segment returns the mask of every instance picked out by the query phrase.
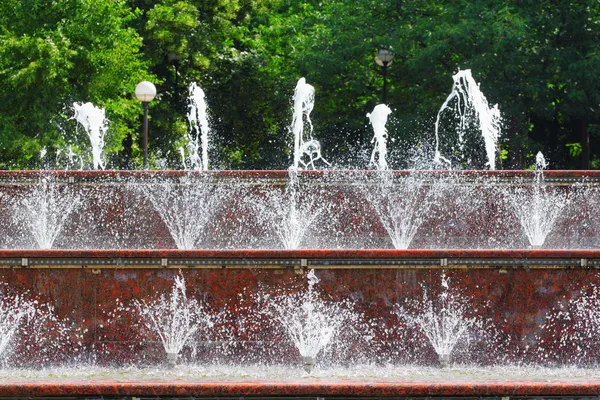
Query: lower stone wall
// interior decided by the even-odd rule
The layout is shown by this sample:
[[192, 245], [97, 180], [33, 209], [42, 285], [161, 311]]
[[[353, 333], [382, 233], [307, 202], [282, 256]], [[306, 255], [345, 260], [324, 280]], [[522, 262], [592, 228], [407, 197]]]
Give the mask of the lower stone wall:
[[[344, 327], [337, 340], [322, 356], [321, 363], [361, 362], [437, 364], [437, 356], [424, 334], [396, 315], [399, 306], [412, 313], [428, 309], [422, 300], [425, 292], [438, 311], [445, 305], [440, 294], [449, 293], [463, 303], [462, 316], [476, 319], [479, 325], [453, 353], [455, 361], [485, 365], [503, 363], [531, 363], [545, 365], [568, 364], [586, 365], [600, 362], [598, 330], [593, 321], [579, 321], [570, 302], [574, 299], [586, 297], [589, 310], [600, 304], [600, 297], [595, 289], [600, 283], [600, 274], [596, 269], [526, 268], [513, 267], [504, 269], [474, 268], [463, 269], [419, 268], [319, 269], [314, 272], [320, 280], [314, 287], [324, 301], [345, 302], [359, 315], [359, 323], [352, 327]], [[307, 270], [251, 268], [237, 269], [164, 269], [160, 268], [118, 269], [7, 268], [0, 271], [5, 299], [14, 293], [53, 306], [56, 320], [46, 321], [43, 327], [20, 333], [6, 362], [13, 366], [35, 366], [76, 361], [93, 362], [99, 365], [159, 364], [164, 358], [164, 351], [157, 336], [145, 327], [132, 303], [135, 299], [151, 301], [161, 294], [169, 295], [176, 276], [185, 277], [187, 296], [202, 301], [210, 314], [220, 314], [217, 323], [193, 338], [181, 355], [189, 362], [217, 361], [242, 363], [259, 362], [297, 362], [299, 355], [278, 322], [264, 312], [271, 300], [257, 295], [269, 293], [273, 296], [283, 290], [298, 292], [307, 289]], [[445, 278], [449, 287], [443, 287]]]

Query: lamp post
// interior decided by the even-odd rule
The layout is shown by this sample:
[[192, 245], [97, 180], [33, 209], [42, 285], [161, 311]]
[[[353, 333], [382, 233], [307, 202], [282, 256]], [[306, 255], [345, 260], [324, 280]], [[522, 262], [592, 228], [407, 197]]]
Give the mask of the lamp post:
[[383, 91], [383, 104], [387, 104], [387, 67], [391, 64], [394, 54], [386, 49], [380, 49], [375, 56], [375, 60], [377, 64], [383, 68], [383, 84], [384, 82]]
[[135, 94], [138, 100], [142, 101], [144, 112], [144, 121], [143, 125], [144, 135], [144, 154], [143, 165], [144, 169], [148, 169], [148, 106], [149, 102], [155, 98], [156, 94], [156, 87], [152, 83], [147, 81], [143, 81], [138, 84], [135, 89]]

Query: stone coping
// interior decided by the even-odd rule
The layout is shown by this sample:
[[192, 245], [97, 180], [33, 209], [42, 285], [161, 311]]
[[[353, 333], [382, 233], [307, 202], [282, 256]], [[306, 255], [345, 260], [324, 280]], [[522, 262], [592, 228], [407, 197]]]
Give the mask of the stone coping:
[[46, 380], [8, 381], [0, 382], [0, 397], [90, 396], [122, 396], [233, 397], [323, 396], [334, 397], [389, 397], [410, 396], [414, 397], [437, 396], [451, 397], [456, 396], [472, 397], [489, 396], [597, 396], [600, 391], [600, 380], [560, 380], [464, 381], [450, 381], [420, 382], [396, 380], [392, 381], [381, 381], [375, 380], [363, 381], [322, 380], [288, 381], [262, 381], [258, 380], [240, 381], [211, 381], [193, 382], [182, 380], [126, 381], [98, 380]]
[[188, 250], [170, 249], [0, 249], [0, 258], [15, 257], [42, 257], [47, 258], [78, 257], [101, 258], [207, 258], [259, 258], [276, 259], [280, 258], [299, 259], [317, 259], [321, 258], [342, 259], [347, 258], [368, 259], [437, 258], [516, 258], [514, 259], [600, 258], [600, 249], [409, 249], [405, 250], [391, 249], [308, 249], [290, 250], [268, 249], [241, 249], [223, 250], [201, 249]]
[[[70, 177], [78, 179], [106, 179], [135, 177], [139, 178], [192, 176], [207, 175], [219, 177], [260, 178], [282, 179], [287, 177], [289, 172], [285, 170], [224, 170], [198, 171], [166, 170], [0, 170], [0, 179], [36, 178], [41, 176]], [[413, 174], [420, 174], [434, 176], [456, 175], [464, 176], [507, 177], [534, 177], [534, 170], [459, 170], [455, 171], [447, 170], [395, 170], [391, 173], [397, 176], [403, 176]], [[546, 170], [543, 175], [547, 178], [568, 178], [572, 179], [581, 178], [600, 178], [600, 170]], [[308, 170], [299, 172], [300, 176], [313, 177], [318, 177], [339, 174], [374, 174], [378, 171], [368, 170]]]
[[514, 267], [547, 268], [600, 268], [600, 250], [523, 249], [505, 250], [440, 249], [432, 250], [418, 249], [400, 250], [378, 249], [342, 250], [322, 249], [280, 250], [204, 250], [146, 249], [115, 250], [85, 249], [65, 250], [61, 249], [39, 250], [18, 249], [14, 250], [0, 250], [0, 267], [65, 268], [194, 268], [333, 268], [436, 268], [491, 267], [495, 268]]

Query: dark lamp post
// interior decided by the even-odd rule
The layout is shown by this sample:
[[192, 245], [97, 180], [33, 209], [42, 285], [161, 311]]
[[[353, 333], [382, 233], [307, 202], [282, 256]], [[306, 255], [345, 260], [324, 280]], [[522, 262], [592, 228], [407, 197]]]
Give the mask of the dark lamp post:
[[144, 112], [144, 121], [143, 125], [144, 135], [144, 158], [143, 163], [144, 169], [148, 169], [148, 103], [154, 99], [156, 95], [156, 87], [152, 83], [147, 81], [143, 81], [138, 84], [135, 89], [135, 94], [137, 99], [141, 101], [143, 106]]
[[375, 57], [376, 63], [383, 68], [383, 84], [384, 82], [383, 91], [383, 104], [387, 104], [387, 67], [391, 64], [394, 54], [386, 49], [380, 49]]

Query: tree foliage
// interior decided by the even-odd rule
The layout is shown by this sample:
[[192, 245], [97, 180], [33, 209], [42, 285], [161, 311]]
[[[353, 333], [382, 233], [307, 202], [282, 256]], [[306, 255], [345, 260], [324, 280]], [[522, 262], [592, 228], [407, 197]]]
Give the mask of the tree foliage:
[[600, 167], [600, 3], [595, 0], [484, 1], [344, 0], [323, 1], [309, 0], [4, 0], [0, 5], [0, 164], [4, 167], [40, 167], [40, 149], [55, 151], [79, 137], [67, 108], [73, 101], [90, 101], [106, 109], [111, 122], [107, 152], [113, 167], [139, 167], [141, 105], [131, 96], [136, 83], [145, 78], [156, 83], [159, 94], [150, 109], [150, 148], [152, 167], [182, 168], [178, 148], [187, 142], [187, 87], [195, 81], [206, 91], [212, 126], [211, 168], [284, 168], [289, 164], [291, 136], [288, 130], [292, 94], [297, 80], [303, 76], [315, 87], [314, 136], [321, 141], [326, 159], [333, 159], [337, 165], [367, 167], [364, 157], [370, 150], [371, 131], [366, 116], [381, 99], [383, 82], [382, 71], [373, 61], [378, 48], [390, 48], [396, 56], [388, 70], [388, 102], [394, 112], [388, 124], [397, 167], [405, 167], [414, 148], [433, 142], [433, 119], [451, 88], [453, 73], [469, 67], [490, 102], [498, 104], [504, 117], [503, 168], [527, 168], [536, 152], [542, 149], [556, 168]]
[[74, 140], [75, 122], [70, 120], [70, 105], [74, 102], [90, 101], [105, 108], [111, 121], [106, 153], [115, 153], [121, 150], [121, 141], [126, 134], [136, 127], [139, 105], [131, 99], [132, 89], [139, 80], [149, 77], [144, 60], [139, 52], [142, 43], [138, 33], [126, 25], [135, 15], [123, 1], [107, 0], [7, 0], [0, 4], [0, 144], [2, 165], [9, 167], [39, 166], [41, 148], [53, 151]]

